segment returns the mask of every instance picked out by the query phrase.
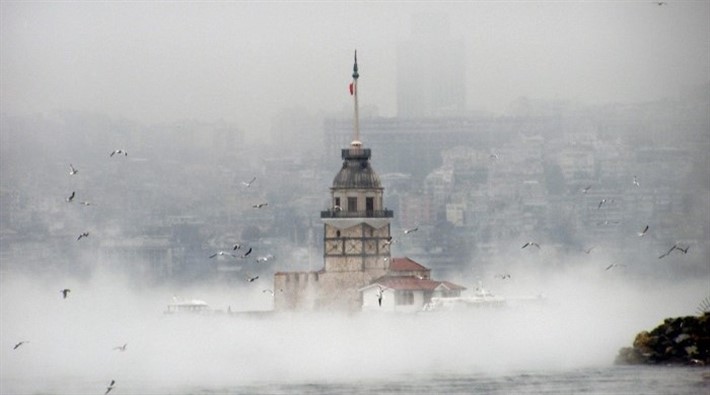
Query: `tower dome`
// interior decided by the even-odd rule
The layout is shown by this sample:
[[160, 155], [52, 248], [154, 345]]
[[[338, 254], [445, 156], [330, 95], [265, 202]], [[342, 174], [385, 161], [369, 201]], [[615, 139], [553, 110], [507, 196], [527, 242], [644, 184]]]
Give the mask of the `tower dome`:
[[353, 141], [351, 148], [342, 150], [341, 154], [343, 161], [342, 167], [333, 180], [332, 189], [382, 189], [380, 179], [370, 164], [370, 160], [371, 153], [370, 149], [362, 149], [360, 141]]

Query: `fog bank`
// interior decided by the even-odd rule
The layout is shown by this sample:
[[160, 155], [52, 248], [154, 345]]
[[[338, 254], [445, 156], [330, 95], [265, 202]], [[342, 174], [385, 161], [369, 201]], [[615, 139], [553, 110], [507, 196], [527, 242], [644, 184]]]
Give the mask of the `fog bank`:
[[[453, 373], [502, 375], [517, 372], [546, 371], [611, 365], [619, 348], [630, 344], [638, 331], [652, 328], [667, 316], [693, 315], [708, 286], [704, 281], [688, 281], [680, 285], [658, 280], [641, 283], [628, 278], [578, 268], [537, 279], [534, 286], [519, 282], [519, 294], [543, 289], [547, 302], [498, 310], [479, 310], [460, 313], [422, 313], [414, 315], [310, 313], [292, 313], [257, 315], [168, 316], [162, 313], [177, 290], [170, 288], [138, 289], [117, 275], [96, 274], [88, 280], [62, 279], [32, 279], [17, 275], [3, 275], [1, 286], [1, 311], [0, 388], [3, 393], [97, 393], [114, 378], [126, 393], [161, 388], [212, 388], [268, 382], [346, 381], [426, 374]], [[183, 290], [182, 297], [203, 299], [216, 308], [238, 310], [265, 309], [271, 296], [260, 291], [269, 285], [266, 281], [251, 288], [205, 285]], [[63, 300], [59, 290], [67, 286], [73, 291]], [[14, 351], [12, 346], [23, 339], [30, 341]], [[112, 349], [127, 343], [126, 352]]]

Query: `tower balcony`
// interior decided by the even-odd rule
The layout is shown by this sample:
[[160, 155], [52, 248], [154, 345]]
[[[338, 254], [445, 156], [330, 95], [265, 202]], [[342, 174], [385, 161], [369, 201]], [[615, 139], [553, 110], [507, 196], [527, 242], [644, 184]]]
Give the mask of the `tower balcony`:
[[356, 211], [348, 211], [340, 210], [330, 209], [325, 211], [321, 211], [321, 218], [393, 218], [393, 211], [385, 209], [386, 210], [378, 210]]

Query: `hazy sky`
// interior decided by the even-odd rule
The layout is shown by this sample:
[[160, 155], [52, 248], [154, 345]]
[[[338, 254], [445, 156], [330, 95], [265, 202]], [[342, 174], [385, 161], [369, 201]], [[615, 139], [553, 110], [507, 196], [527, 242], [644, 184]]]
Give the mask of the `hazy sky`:
[[57, 109], [93, 111], [149, 123], [184, 119], [231, 121], [249, 131], [266, 130], [274, 113], [285, 107], [302, 107], [312, 113], [350, 109], [349, 86], [353, 49], [359, 49], [361, 105], [378, 106], [381, 115], [396, 116], [396, 43], [410, 38], [412, 14], [448, 14], [452, 37], [465, 40], [467, 64], [467, 99], [469, 109], [505, 112], [511, 101], [522, 96], [594, 103], [640, 101], [676, 96], [682, 86], [710, 82], [710, 1], [670, 1], [664, 7], [645, 1], [533, 2], [352, 2], [22, 2], [4, 1], [0, 3], [0, 100], [3, 114], [45, 113]]

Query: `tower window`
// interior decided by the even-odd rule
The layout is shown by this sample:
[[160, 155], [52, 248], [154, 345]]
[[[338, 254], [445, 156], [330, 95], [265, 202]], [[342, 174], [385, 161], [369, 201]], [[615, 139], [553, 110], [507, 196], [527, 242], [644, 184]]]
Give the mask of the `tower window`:
[[357, 197], [348, 197], [348, 211], [355, 212], [353, 211], [357, 211]]
[[374, 211], [374, 198], [372, 197], [366, 197], [366, 211], [370, 212]]
[[334, 207], [340, 207], [340, 197], [335, 197], [334, 200]]

